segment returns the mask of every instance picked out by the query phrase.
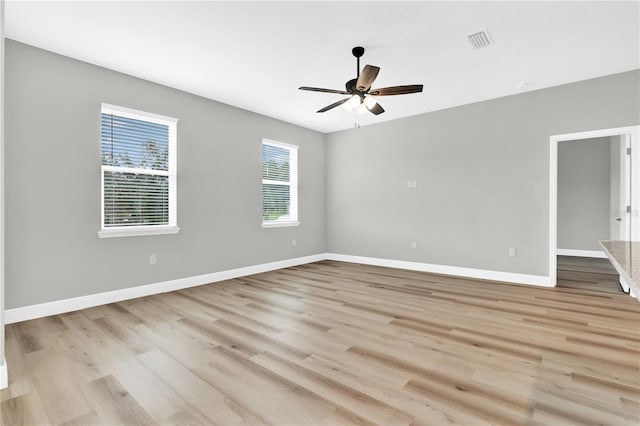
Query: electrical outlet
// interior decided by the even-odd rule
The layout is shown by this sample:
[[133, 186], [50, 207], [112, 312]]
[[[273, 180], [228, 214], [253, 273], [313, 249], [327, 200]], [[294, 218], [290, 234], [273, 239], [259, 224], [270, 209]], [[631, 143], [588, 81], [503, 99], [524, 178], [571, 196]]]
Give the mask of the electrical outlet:
[[412, 241], [411, 243], [411, 247], [412, 249], [416, 249], [417, 247], [417, 243], [416, 241]]
[[409, 189], [411, 189], [412, 185], [412, 183], [409, 179], [407, 182], [406, 180], [406, 187]]
[[292, 240], [292, 246], [296, 246], [297, 245], [297, 241], [295, 240], [296, 239]]
[[151, 254], [149, 257], [149, 264], [154, 265], [157, 263], [157, 256], [155, 254]]
[[411, 183], [411, 188], [414, 189], [417, 187], [417, 182], [416, 180], [412, 180]]
[[515, 257], [516, 255], [516, 249], [514, 248], [509, 248], [508, 253], [509, 256], [511, 257]]

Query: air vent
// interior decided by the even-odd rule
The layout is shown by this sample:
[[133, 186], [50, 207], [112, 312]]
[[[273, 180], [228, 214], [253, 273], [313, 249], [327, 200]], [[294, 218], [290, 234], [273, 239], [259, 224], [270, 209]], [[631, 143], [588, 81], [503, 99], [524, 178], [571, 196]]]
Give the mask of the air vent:
[[480, 49], [488, 46], [491, 44], [491, 40], [487, 31], [483, 30], [484, 31], [477, 32], [468, 36], [468, 39], [475, 49]]

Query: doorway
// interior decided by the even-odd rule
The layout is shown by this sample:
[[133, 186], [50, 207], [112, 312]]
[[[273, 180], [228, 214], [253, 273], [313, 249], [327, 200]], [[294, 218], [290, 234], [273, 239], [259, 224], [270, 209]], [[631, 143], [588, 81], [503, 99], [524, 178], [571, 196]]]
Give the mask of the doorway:
[[[584, 140], [592, 140], [598, 138], [611, 138], [613, 148], [617, 142], [620, 168], [617, 172], [619, 177], [619, 194], [616, 202], [612, 196], [610, 215], [616, 223], [610, 223], [611, 239], [640, 240], [640, 184], [632, 185], [632, 182], [640, 182], [640, 125], [627, 127], [606, 129], [550, 136], [550, 161], [549, 238], [549, 271], [550, 283], [555, 286], [557, 282], [558, 228], [558, 151], [560, 142]], [[619, 207], [612, 206], [615, 202]]]

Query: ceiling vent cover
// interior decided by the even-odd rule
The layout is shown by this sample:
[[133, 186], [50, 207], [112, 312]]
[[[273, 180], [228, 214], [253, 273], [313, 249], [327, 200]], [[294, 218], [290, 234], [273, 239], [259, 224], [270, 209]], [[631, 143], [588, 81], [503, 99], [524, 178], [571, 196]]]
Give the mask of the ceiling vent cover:
[[482, 31], [474, 33], [468, 36], [468, 39], [475, 49], [480, 49], [488, 46], [491, 44], [491, 40], [487, 31], [483, 29]]

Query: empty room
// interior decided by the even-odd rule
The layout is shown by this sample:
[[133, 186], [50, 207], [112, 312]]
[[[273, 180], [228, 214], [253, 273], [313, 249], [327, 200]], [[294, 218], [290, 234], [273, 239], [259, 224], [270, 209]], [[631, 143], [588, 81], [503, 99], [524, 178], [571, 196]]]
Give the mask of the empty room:
[[281, 1], [0, 1], [0, 423], [4, 425], [463, 425], [640, 425], [640, 1]]

